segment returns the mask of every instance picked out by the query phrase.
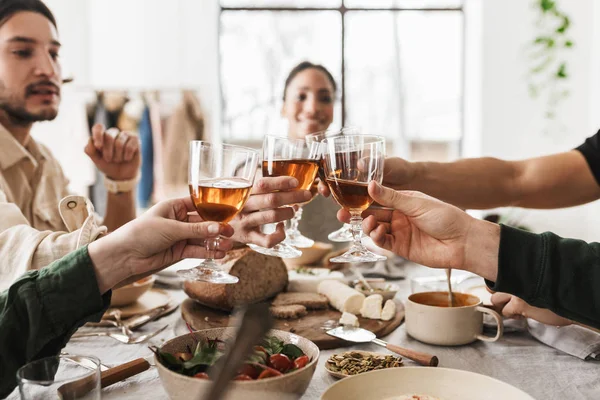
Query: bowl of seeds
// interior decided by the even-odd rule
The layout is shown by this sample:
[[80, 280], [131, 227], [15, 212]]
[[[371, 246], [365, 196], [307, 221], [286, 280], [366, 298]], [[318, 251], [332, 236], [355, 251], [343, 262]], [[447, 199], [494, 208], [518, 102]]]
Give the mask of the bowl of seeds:
[[337, 378], [343, 378], [371, 371], [392, 368], [403, 367], [402, 357], [381, 353], [362, 351], [349, 351], [344, 353], [334, 354], [326, 361], [325, 368], [329, 374]]

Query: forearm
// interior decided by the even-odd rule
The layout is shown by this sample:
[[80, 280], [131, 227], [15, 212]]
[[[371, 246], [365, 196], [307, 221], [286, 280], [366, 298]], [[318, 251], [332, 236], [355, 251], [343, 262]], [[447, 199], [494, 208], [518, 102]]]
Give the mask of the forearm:
[[112, 193], [108, 193], [107, 202], [107, 211], [103, 223], [107, 227], [109, 231], [113, 231], [135, 218], [136, 214], [135, 191], [131, 191], [117, 194]]
[[571, 239], [565, 239], [551, 233], [535, 234], [502, 226], [498, 260], [498, 272], [495, 283], [487, 282], [492, 290], [510, 293], [537, 307], [546, 308], [565, 318], [596, 328], [600, 328], [600, 315], [597, 310], [600, 303], [600, 291], [596, 290], [600, 282], [600, 244]]
[[518, 161], [506, 161], [493, 158], [481, 158], [467, 159], [449, 163], [420, 162], [410, 163], [408, 185], [396, 189], [407, 189], [420, 191], [464, 209], [486, 209], [505, 206], [514, 206], [526, 208], [549, 209], [567, 207], [588, 203], [600, 198], [600, 187], [591, 172], [586, 160], [578, 150]]
[[110, 293], [101, 296], [95, 279], [95, 275], [85, 247], [39, 271], [32, 271], [22, 276], [7, 290], [0, 293], [0, 346], [3, 350], [0, 356], [0, 399], [9, 394], [16, 385], [16, 370], [28, 362], [41, 358], [58, 354], [64, 346], [73, 332], [87, 321], [99, 320], [110, 304]]
[[127, 267], [130, 263], [127, 262], [126, 258], [120, 250], [123, 246], [114, 243], [115, 239], [113, 235], [108, 235], [88, 245], [88, 251], [93, 267], [98, 287], [100, 293], [104, 293], [126, 279], [133, 275]]
[[461, 160], [449, 163], [423, 162], [411, 163], [412, 174], [409, 185], [405, 185], [395, 188], [420, 191], [444, 201], [455, 205], [463, 209], [485, 209], [510, 205], [517, 201], [519, 195], [515, 180], [517, 172], [513, 163], [493, 158], [476, 158]]

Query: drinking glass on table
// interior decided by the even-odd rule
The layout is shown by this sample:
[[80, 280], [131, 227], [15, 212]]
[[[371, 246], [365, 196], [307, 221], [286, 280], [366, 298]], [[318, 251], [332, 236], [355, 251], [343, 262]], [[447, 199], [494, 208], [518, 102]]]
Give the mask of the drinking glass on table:
[[[306, 136], [305, 139], [307, 143], [320, 142], [326, 138], [345, 135], [356, 135], [360, 134], [360, 129], [357, 127], [346, 127], [339, 129], [330, 129], [323, 131], [314, 133]], [[345, 223], [340, 229], [339, 229], [329, 234], [328, 239], [334, 242], [349, 242], [353, 241], [352, 228], [351, 224]], [[319, 172], [318, 172], [320, 180], [325, 183], [324, 166], [324, 160], [322, 157], [319, 163]]]
[[361, 243], [362, 229], [362, 212], [372, 204], [373, 200], [368, 193], [368, 185], [370, 181], [382, 182], [385, 153], [385, 138], [377, 136], [357, 135], [342, 135], [323, 139], [321, 143], [324, 161], [324, 169], [326, 182], [335, 200], [344, 208], [350, 212], [353, 238], [353, 244], [347, 252], [329, 261], [339, 263], [374, 262], [387, 259], [370, 251]]
[[[192, 200], [198, 213], [203, 220], [224, 223], [231, 221], [243, 208], [250, 195], [257, 167], [258, 157], [258, 151], [250, 148], [225, 144], [219, 145], [201, 141], [190, 141], [189, 172], [189, 189]], [[214, 253], [218, 249], [219, 237], [205, 240], [208, 258], [195, 268], [180, 270], [176, 273], [187, 280], [202, 281], [225, 284], [238, 282], [238, 278], [220, 270], [214, 260]]]
[[[57, 399], [57, 398], [74, 400], [78, 399], [97, 400], [101, 399], [100, 361], [97, 357], [87, 356], [74, 356], [63, 355], [39, 359], [26, 364], [17, 371], [17, 380], [21, 399], [28, 400]], [[85, 367], [80, 363], [85, 362]]]
[[[263, 150], [262, 173], [264, 177], [290, 176], [295, 178], [300, 182], [296, 190], [310, 190], [314, 183], [317, 174], [319, 154], [319, 143], [308, 144], [303, 140], [284, 137], [266, 135], [264, 139], [263, 144]], [[276, 256], [284, 258], [298, 258], [302, 253], [297, 248], [288, 241], [284, 241], [271, 248], [267, 248], [252, 244], [248, 246], [258, 252], [263, 254]], [[294, 238], [300, 240], [303, 247], [310, 247], [315, 242], [298, 233]], [[303, 242], [300, 237], [305, 239]]]

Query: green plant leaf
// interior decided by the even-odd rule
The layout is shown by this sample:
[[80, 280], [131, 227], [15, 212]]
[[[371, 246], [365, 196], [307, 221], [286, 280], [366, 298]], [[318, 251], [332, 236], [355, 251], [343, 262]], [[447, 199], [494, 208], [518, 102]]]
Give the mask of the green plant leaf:
[[554, 10], [556, 5], [554, 0], [540, 0], [540, 6], [543, 12], [546, 12], [552, 10], [553, 8]]
[[568, 16], [564, 15], [562, 17], [563, 20], [562, 23], [556, 30], [557, 33], [559, 33], [563, 34], [570, 26], [570, 20]]
[[574, 45], [573, 41], [569, 40], [567, 40], [564, 45], [565, 47], [570, 48], [574, 46]]
[[568, 76], [566, 70], [566, 64], [564, 61], [559, 67], [557, 72], [556, 73], [556, 78], [561, 79], [566, 79]]

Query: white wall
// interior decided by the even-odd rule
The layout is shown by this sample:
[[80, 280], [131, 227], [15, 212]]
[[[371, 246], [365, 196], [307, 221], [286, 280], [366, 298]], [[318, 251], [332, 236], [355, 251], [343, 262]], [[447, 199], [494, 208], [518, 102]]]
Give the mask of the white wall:
[[[544, 104], [542, 100], [532, 100], [528, 93], [526, 73], [531, 66], [527, 61], [525, 45], [535, 37], [534, 23], [535, 15], [531, 7], [532, 1], [520, 0], [484, 0], [483, 5], [482, 122], [481, 155], [512, 159], [517, 159], [570, 150], [580, 144], [586, 137], [594, 134], [600, 127], [600, 119], [598, 113], [599, 77], [600, 35], [594, 31], [595, 22], [600, 22], [600, 2], [593, 0], [563, 0], [558, 3], [572, 17], [572, 35], [575, 45], [568, 59], [570, 71], [571, 95], [561, 106], [558, 120], [564, 124], [564, 129], [555, 129], [545, 134], [546, 123], [543, 118]], [[586, 206], [562, 210], [545, 211], [533, 211], [526, 219], [537, 231], [551, 230], [562, 235], [600, 241], [600, 224], [589, 224], [585, 222], [597, 220], [600, 213], [600, 203], [596, 202]]]
[[198, 90], [201, 102], [208, 117], [206, 122], [207, 132], [216, 133], [219, 128], [220, 110], [218, 70], [218, 2], [214, 0], [46, 0], [47, 5], [54, 11], [59, 27], [59, 34], [64, 45], [62, 57], [66, 75], [71, 75], [75, 78], [74, 87], [121, 88], [161, 88], [184, 87]]
[[[578, 145], [600, 127], [600, 8], [600, 0], [562, 0], [558, 3], [571, 15], [573, 39], [576, 45], [569, 57], [571, 95], [562, 105], [558, 120], [564, 124], [564, 129], [544, 134], [543, 102], [528, 97], [526, 72], [530, 66], [526, 58], [525, 46], [535, 36], [532, 0], [467, 0], [466, 134], [463, 150], [465, 156], [493, 156], [508, 159], [517, 159], [568, 150]], [[75, 85], [89, 85], [106, 88], [128, 86], [140, 87], [183, 86], [197, 87], [207, 116], [207, 130], [218, 138], [220, 115], [220, 100], [218, 75], [218, 0], [46, 0], [56, 14], [64, 47], [63, 58], [67, 73], [72, 73], [76, 80]], [[600, 205], [595, 203], [587, 206], [555, 211], [533, 211], [526, 220], [537, 230], [552, 230], [560, 234], [590, 240], [600, 240], [600, 224], [585, 224], [600, 213]]]

